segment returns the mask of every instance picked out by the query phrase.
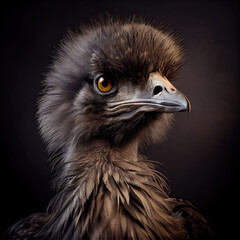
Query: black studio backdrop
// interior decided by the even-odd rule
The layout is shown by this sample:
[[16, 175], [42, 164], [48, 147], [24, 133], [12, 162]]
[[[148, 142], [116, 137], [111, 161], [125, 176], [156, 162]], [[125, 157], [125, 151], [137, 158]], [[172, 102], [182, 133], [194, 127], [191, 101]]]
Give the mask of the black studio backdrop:
[[0, 226], [1, 234], [16, 221], [35, 212], [43, 212], [53, 194], [50, 185], [51, 178], [47, 154], [38, 132], [36, 120], [36, 105], [43, 78], [52, 60], [53, 53], [68, 29], [74, 29], [80, 24], [88, 23], [91, 16], [97, 16], [107, 11], [120, 16], [132, 15], [145, 16], [157, 21], [163, 21], [171, 26], [183, 39], [188, 52], [188, 59], [183, 68], [178, 80], [173, 84], [186, 94], [192, 103], [192, 110], [191, 114], [181, 113], [176, 114], [176, 122], [163, 143], [145, 148], [141, 151], [149, 158], [160, 162], [157, 168], [167, 176], [171, 190], [170, 196], [190, 200], [201, 210], [215, 230], [217, 239], [234, 239], [237, 231], [238, 192], [237, 183], [237, 165], [239, 154], [239, 107], [240, 101], [239, 56], [239, 1], [120, 1], [89, 1], [33, 2], [9, 3], [1, 7], [1, 40], [0, 49], [1, 53], [0, 112], [1, 141], [0, 182], [1, 201], [0, 208]]

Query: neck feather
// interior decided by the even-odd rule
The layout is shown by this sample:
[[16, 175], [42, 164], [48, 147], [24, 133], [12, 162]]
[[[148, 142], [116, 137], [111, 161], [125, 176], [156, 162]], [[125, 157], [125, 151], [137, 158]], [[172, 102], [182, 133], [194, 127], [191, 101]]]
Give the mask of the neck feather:
[[111, 147], [108, 143], [97, 141], [91, 144], [76, 146], [76, 148], [64, 163], [66, 167], [59, 179], [61, 189], [49, 205], [48, 212], [50, 216], [49, 220], [44, 226], [43, 231], [48, 233], [51, 237], [55, 237], [59, 234], [72, 239], [82, 238], [93, 239], [123, 239], [127, 237], [130, 239], [143, 239], [176, 239], [184, 234], [181, 229], [181, 224], [179, 220], [173, 216], [171, 212], [174, 200], [168, 197], [165, 191], [167, 185], [163, 177], [155, 171], [152, 164], [138, 154], [138, 142], [133, 142], [125, 147]]

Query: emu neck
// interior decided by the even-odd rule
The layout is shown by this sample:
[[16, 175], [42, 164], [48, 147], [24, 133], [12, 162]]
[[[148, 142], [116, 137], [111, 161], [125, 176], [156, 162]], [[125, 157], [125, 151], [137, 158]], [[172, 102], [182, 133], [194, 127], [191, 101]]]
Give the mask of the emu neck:
[[95, 161], [102, 161], [113, 162], [124, 159], [128, 161], [134, 161], [134, 162], [138, 160], [138, 140], [135, 140], [127, 144], [125, 144], [119, 147], [120, 146], [111, 146], [111, 144], [103, 140], [96, 140], [86, 144], [81, 144], [77, 149], [77, 153], [79, 154], [88, 161], [90, 160]]
[[[66, 164], [67, 168], [63, 169], [63, 175], [59, 178], [63, 188], [52, 201], [49, 207], [50, 211], [49, 214], [50, 218], [44, 227], [53, 239], [61, 231], [63, 236], [67, 239], [124, 239], [127, 235], [127, 239], [140, 239], [144, 236], [160, 236], [158, 239], [175, 239], [175, 234], [181, 234], [179, 220], [170, 215], [172, 202], [165, 192], [166, 184], [163, 178], [157, 174], [153, 169], [153, 165], [139, 156], [138, 155], [138, 142], [136, 141], [121, 147], [112, 147], [108, 143], [101, 141], [96, 141], [89, 144], [85, 144], [77, 147], [69, 160], [70, 165]], [[67, 232], [66, 226], [71, 226]]]
[[72, 178], [78, 179], [79, 182], [84, 181], [89, 178], [90, 171], [100, 171], [101, 175], [101, 168], [103, 164], [111, 167], [112, 165], [117, 166], [121, 163], [121, 167], [124, 171], [125, 166], [124, 163], [133, 163], [139, 161], [138, 148], [138, 139], [121, 146], [111, 146], [110, 143], [100, 139], [86, 143], [76, 144], [74, 148], [69, 148], [65, 155], [60, 163], [59, 168], [55, 169], [56, 172], [58, 172], [53, 183], [56, 190], [58, 191], [67, 188], [72, 182]]

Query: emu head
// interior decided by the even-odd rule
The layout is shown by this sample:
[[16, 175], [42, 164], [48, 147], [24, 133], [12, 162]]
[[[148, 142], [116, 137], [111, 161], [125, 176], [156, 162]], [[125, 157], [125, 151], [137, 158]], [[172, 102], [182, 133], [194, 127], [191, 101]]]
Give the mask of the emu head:
[[98, 24], [92, 27], [86, 28], [77, 33], [70, 33], [62, 43], [51, 69], [46, 78], [44, 93], [40, 100], [38, 114], [41, 133], [48, 146], [49, 151], [65, 148], [71, 148], [74, 144], [91, 142], [92, 140], [101, 139], [112, 145], [120, 146], [136, 139], [143, 141], [160, 140], [164, 135], [171, 121], [173, 112], [189, 110], [190, 104], [186, 97], [170, 83], [175, 77], [182, 63], [183, 52], [181, 44], [173, 34], [161, 28], [157, 28], [139, 21], [131, 20], [124, 22], [117, 21]]

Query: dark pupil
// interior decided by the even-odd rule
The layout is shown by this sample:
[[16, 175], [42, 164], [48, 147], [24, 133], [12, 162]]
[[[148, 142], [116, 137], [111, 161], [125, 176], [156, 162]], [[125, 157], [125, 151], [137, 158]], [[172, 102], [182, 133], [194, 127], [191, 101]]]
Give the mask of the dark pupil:
[[101, 83], [103, 87], [107, 87], [108, 85], [108, 80], [104, 78], [102, 78], [101, 81]]

